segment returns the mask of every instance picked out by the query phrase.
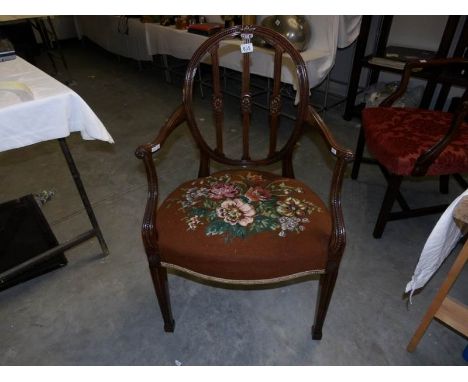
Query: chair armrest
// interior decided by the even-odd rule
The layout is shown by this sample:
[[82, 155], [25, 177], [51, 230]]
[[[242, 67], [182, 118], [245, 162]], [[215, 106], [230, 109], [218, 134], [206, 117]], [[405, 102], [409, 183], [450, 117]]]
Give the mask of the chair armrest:
[[145, 248], [149, 257], [150, 261], [159, 261], [158, 256], [157, 242], [158, 236], [155, 228], [158, 200], [158, 179], [156, 169], [153, 158], [153, 153], [158, 151], [172, 132], [181, 124], [186, 120], [185, 111], [183, 105], [180, 105], [163, 126], [156, 138], [150, 143], [139, 146], [136, 150], [135, 155], [144, 162], [146, 172], [148, 187], [148, 194], [146, 207], [142, 225], [142, 236]]
[[329, 205], [332, 221], [332, 235], [329, 244], [330, 253], [331, 253], [330, 263], [337, 267], [344, 250], [346, 242], [346, 235], [341, 203], [341, 192], [345, 169], [348, 163], [354, 160], [354, 154], [349, 150], [343, 148], [337, 144], [331, 133], [326, 125], [313, 107], [309, 105], [306, 119], [306, 123], [313, 127], [317, 127], [328, 146], [329, 150], [337, 159], [333, 172], [331, 186], [329, 196]]
[[339, 158], [343, 158], [346, 162], [350, 162], [354, 160], [354, 156], [353, 152], [349, 150], [344, 148], [337, 143], [334, 138], [330, 131], [320, 116], [312, 106], [308, 104], [308, 108], [306, 118], [306, 123], [313, 127], [317, 127], [320, 133], [324, 139], [331, 153], [335, 156]]
[[166, 140], [174, 130], [177, 127], [181, 124], [186, 121], [186, 116], [184, 106], [183, 104], [180, 104], [165, 123], [156, 138], [152, 142], [145, 144], [141, 145], [136, 149], [135, 154], [139, 159], [144, 159], [145, 155], [150, 155], [158, 151], [162, 146]]
[[465, 100], [458, 108], [453, 117], [450, 127], [444, 136], [433, 146], [420, 155], [416, 161], [411, 176], [421, 176], [425, 175], [429, 167], [446, 147], [455, 136], [457, 133], [461, 124], [464, 122], [465, 118], [468, 114], [468, 100]]
[[404, 94], [407, 88], [412, 73], [414, 69], [436, 68], [440, 68], [455, 65], [468, 65], [468, 60], [460, 57], [454, 57], [454, 58], [423, 60], [410, 61], [405, 65], [403, 74], [397, 89], [379, 104], [379, 106], [384, 107], [390, 107], [398, 99]]

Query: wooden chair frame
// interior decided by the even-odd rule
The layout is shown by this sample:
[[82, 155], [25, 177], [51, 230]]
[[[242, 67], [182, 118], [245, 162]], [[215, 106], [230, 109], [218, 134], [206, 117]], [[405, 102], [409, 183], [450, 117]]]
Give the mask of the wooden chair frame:
[[[380, 238], [388, 221], [408, 218], [443, 212], [447, 208], [447, 204], [415, 209], [411, 209], [400, 192], [400, 187], [404, 177], [400, 175], [389, 173], [389, 171], [379, 164], [388, 185], [373, 233], [374, 238]], [[468, 112], [468, 93], [466, 90], [456, 110], [450, 127], [446, 134], [436, 143], [419, 156], [415, 163], [411, 176], [418, 177], [425, 176], [429, 168], [456, 135]], [[412, 72], [416, 69], [432, 69], [441, 70], [450, 66], [461, 65], [468, 67], [468, 60], [461, 58], [451, 58], [447, 59], [439, 59], [415, 61], [406, 64], [399, 86], [393, 93], [380, 103], [379, 107], [390, 107], [405, 93], [411, 77]], [[377, 160], [363, 158], [365, 143], [364, 129], [361, 125], [356, 151], [356, 158], [352, 168], [351, 179], [357, 179], [361, 162], [378, 164]], [[468, 188], [468, 184], [459, 174], [449, 174], [440, 176], [440, 191], [448, 194], [448, 183], [450, 175], [464, 188]], [[392, 212], [392, 208], [396, 200], [403, 211]]]
[[[148, 184], [148, 197], [142, 227], [142, 236], [156, 293], [163, 318], [165, 331], [172, 332], [175, 324], [172, 315], [167, 283], [167, 269], [161, 264], [156, 225], [158, 198], [158, 180], [153, 155], [162, 147], [171, 133], [183, 123], [187, 123], [200, 151], [200, 162], [198, 178], [210, 175], [210, 160], [241, 167], [262, 166], [282, 161], [282, 171], [284, 177], [294, 178], [292, 158], [294, 148], [303, 131], [304, 124], [318, 130], [325, 141], [336, 162], [333, 172], [329, 198], [329, 207], [332, 220], [332, 231], [328, 247], [329, 254], [325, 272], [320, 275], [319, 297], [312, 334], [313, 339], [321, 339], [323, 324], [337, 277], [339, 265], [345, 248], [346, 236], [341, 204], [341, 190], [345, 167], [354, 157], [353, 153], [337, 144], [330, 132], [316, 111], [308, 103], [308, 81], [304, 63], [301, 56], [285, 38], [269, 29], [258, 26], [243, 25], [226, 29], [204, 42], [194, 54], [187, 67], [183, 91], [183, 101], [162, 127], [156, 138], [150, 143], [139, 146], [136, 151], [136, 156], [144, 161]], [[223, 110], [223, 96], [221, 92], [219, 80], [219, 62], [217, 51], [221, 41], [228, 38], [256, 34], [273, 43], [275, 53], [274, 84], [269, 116], [270, 128], [270, 144], [267, 158], [254, 160], [250, 158], [248, 135], [250, 126], [251, 100], [249, 89], [249, 53], [243, 55], [243, 67], [241, 105], [243, 128], [243, 151], [241, 159], [228, 158], [223, 152], [222, 126]], [[216, 149], [210, 148], [201, 135], [192, 112], [192, 94], [194, 79], [199, 62], [207, 52], [211, 55], [211, 60], [213, 75], [213, 93], [212, 104], [216, 129]], [[282, 149], [276, 150], [276, 144], [279, 112], [281, 108], [280, 92], [282, 57], [287, 52], [296, 64], [299, 84], [300, 99], [295, 127], [290, 138]], [[233, 279], [232, 284], [239, 284]], [[265, 280], [258, 281], [263, 284]]]

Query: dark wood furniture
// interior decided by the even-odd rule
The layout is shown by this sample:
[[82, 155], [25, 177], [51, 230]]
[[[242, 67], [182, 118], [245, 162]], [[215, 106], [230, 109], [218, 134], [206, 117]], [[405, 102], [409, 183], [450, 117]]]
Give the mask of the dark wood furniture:
[[[404, 177], [441, 176], [441, 192], [448, 192], [448, 177], [452, 175], [463, 188], [467, 188], [468, 184], [459, 173], [468, 173], [468, 125], [465, 121], [468, 111], [468, 85], [467, 80], [468, 60], [461, 58], [425, 60], [411, 62], [406, 65], [399, 87], [376, 108], [365, 108], [362, 113], [362, 125], [356, 152], [356, 161], [353, 167], [352, 178], [357, 178], [365, 142], [388, 182], [388, 185], [373, 234], [374, 238], [380, 238], [388, 221], [443, 212], [448, 205], [442, 205], [416, 209], [411, 209], [400, 192], [400, 186]], [[457, 82], [465, 85], [464, 95], [454, 103], [453, 112], [445, 112], [420, 108], [393, 108], [392, 104], [405, 93], [411, 76], [420, 70], [438, 75], [433, 77], [434, 81], [448, 84], [454, 76], [465, 80]], [[403, 211], [392, 212], [392, 207], [396, 200]]]
[[[318, 114], [308, 103], [308, 81], [305, 65], [299, 53], [285, 38], [269, 29], [245, 25], [229, 28], [210, 38], [199, 47], [188, 64], [183, 90], [183, 102], [170, 117], [154, 140], [137, 148], [136, 156], [144, 161], [148, 183], [148, 199], [142, 227], [142, 236], [156, 293], [163, 318], [165, 331], [172, 332], [174, 328], [168, 290], [167, 269], [175, 269], [203, 279], [230, 284], [263, 284], [274, 283], [314, 274], [320, 274], [319, 295], [312, 335], [313, 340], [322, 338], [322, 328], [333, 291], [345, 245], [345, 229], [341, 206], [341, 187], [346, 164], [354, 158], [352, 152], [339, 146]], [[227, 132], [223, 127], [225, 106], [221, 89], [218, 49], [223, 40], [239, 37], [248, 42], [254, 35], [265, 39], [275, 47], [274, 66], [274, 83], [270, 100], [267, 157], [255, 159], [252, 154], [258, 153], [258, 148], [250, 146], [250, 134], [252, 107], [249, 69], [251, 53], [242, 54], [243, 68], [241, 98], [242, 141], [240, 158], [227, 155], [225, 149], [231, 150], [232, 142], [226, 145], [224, 138]], [[200, 152], [199, 178], [180, 185], [158, 208], [158, 180], [153, 156], [164, 144], [169, 135], [182, 123], [187, 123]], [[293, 179], [293, 151], [305, 125], [318, 131], [324, 139], [336, 162], [333, 173], [328, 206], [304, 184]], [[198, 65], [207, 54], [211, 59], [213, 82], [212, 106], [215, 129], [213, 145], [209, 144], [198, 125], [193, 106], [193, 85]], [[289, 54], [295, 63], [298, 82], [299, 101], [296, 120], [285, 143], [278, 147], [281, 101], [280, 91], [283, 54]], [[255, 170], [260, 166], [270, 165], [282, 161], [282, 176]], [[211, 160], [237, 169], [209, 174]]]
[[[368, 42], [373, 16], [363, 16], [360, 33], [356, 43], [355, 51], [348, 89], [345, 110], [343, 117], [346, 120], [350, 120], [354, 116], [360, 117], [360, 112], [364, 105], [355, 105], [356, 101], [361, 73], [364, 68], [368, 68], [370, 72], [369, 80], [367, 86], [374, 84], [378, 81], [379, 75], [381, 71], [386, 71], [396, 73], [402, 73], [402, 70], [392, 68], [372, 63], [372, 57], [385, 57], [385, 53], [392, 24], [393, 16], [383, 16], [378, 19], [380, 23], [380, 27], [377, 34], [376, 49], [369, 55], [365, 54]], [[434, 58], [446, 58], [448, 54], [459, 23], [462, 16], [449, 16], [442, 36], [439, 45], [437, 52], [435, 52]], [[421, 72], [414, 75], [427, 80], [420, 107], [427, 108], [431, 102], [437, 83], [436, 79], [436, 74]], [[463, 56], [466, 52], [466, 48], [468, 44], [468, 18], [464, 23], [462, 32], [455, 49], [454, 56]], [[443, 89], [439, 94], [437, 100], [437, 110], [442, 109], [448, 94], [450, 87], [450, 83], [446, 82]], [[451, 79], [452, 84], [456, 84], [459, 79], [456, 76]]]

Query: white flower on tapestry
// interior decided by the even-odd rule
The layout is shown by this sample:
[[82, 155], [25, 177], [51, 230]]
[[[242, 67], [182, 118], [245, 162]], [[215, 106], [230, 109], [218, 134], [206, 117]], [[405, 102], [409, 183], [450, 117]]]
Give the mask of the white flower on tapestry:
[[281, 226], [281, 230], [278, 235], [282, 237], [286, 237], [286, 231], [296, 231], [296, 232], [305, 230], [305, 226], [300, 223], [308, 223], [310, 219], [306, 218], [300, 218], [295, 216], [291, 217], [285, 216], [281, 216], [279, 220]]
[[198, 216], [196, 215], [186, 219], [187, 224], [188, 226], [187, 230], [194, 230], [198, 227], [197, 226], [201, 224], [201, 222]]

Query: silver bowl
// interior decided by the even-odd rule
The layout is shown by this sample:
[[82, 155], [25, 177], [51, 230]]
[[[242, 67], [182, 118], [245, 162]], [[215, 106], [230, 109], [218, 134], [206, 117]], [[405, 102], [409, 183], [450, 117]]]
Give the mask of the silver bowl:
[[[282, 15], [280, 16], [269, 16], [262, 20], [261, 25], [277, 32], [284, 36], [298, 51], [306, 51], [311, 35], [310, 27], [307, 21], [301, 16]], [[256, 38], [253, 42], [257, 45], [264, 46], [268, 46], [267, 42], [260, 38]]]

